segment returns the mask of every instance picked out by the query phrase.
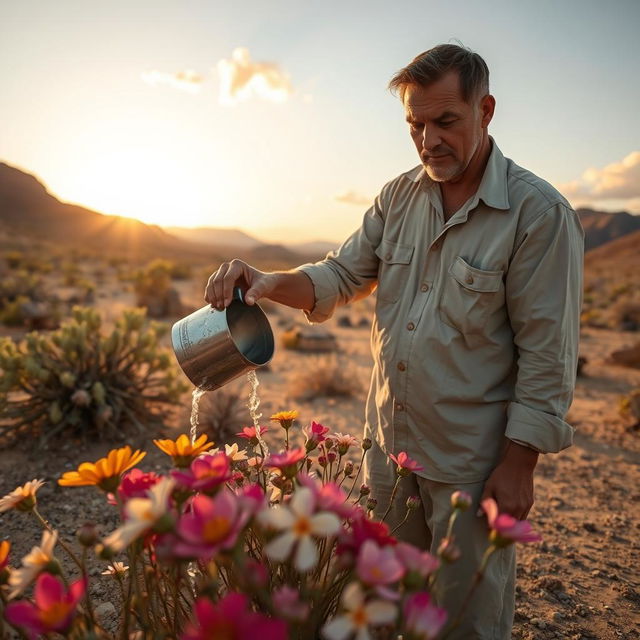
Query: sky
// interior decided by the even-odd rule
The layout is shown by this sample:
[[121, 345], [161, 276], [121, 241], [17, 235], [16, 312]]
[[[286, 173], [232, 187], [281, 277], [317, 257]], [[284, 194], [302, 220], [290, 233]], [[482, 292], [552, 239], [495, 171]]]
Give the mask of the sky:
[[554, 184], [575, 205], [640, 213], [640, 81], [640, 1], [544, 0], [531, 1], [341, 0], [180, 0], [19, 0], [0, 0], [0, 161], [35, 174], [56, 197], [105, 213], [128, 216], [167, 226], [206, 226], [239, 228], [267, 242], [342, 241], [358, 226], [364, 213], [385, 183], [420, 163], [408, 133], [401, 102], [386, 89], [389, 78], [418, 54], [439, 43], [458, 42], [481, 54], [489, 66], [497, 110], [488, 130], [506, 156]]

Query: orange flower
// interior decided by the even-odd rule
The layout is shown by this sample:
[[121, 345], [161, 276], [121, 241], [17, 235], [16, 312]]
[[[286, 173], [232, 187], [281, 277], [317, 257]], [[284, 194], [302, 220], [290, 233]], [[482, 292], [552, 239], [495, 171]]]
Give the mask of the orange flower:
[[293, 421], [299, 417], [299, 413], [296, 409], [291, 411], [283, 411], [273, 414], [270, 418], [271, 421], [278, 421], [284, 429], [288, 430], [292, 425]]
[[207, 442], [207, 435], [203, 434], [192, 444], [189, 438], [186, 434], [182, 434], [174, 441], [169, 439], [157, 440], [153, 440], [154, 444], [165, 453], [172, 457], [174, 465], [181, 468], [187, 467], [192, 463], [193, 459], [213, 446], [213, 442]]
[[8, 564], [8, 560], [9, 552], [11, 547], [11, 543], [7, 540], [3, 540], [5, 541], [0, 542], [0, 575], [7, 566]]
[[15, 508], [22, 511], [29, 511], [33, 509], [36, 503], [36, 499], [35, 495], [37, 491], [45, 482], [41, 480], [34, 479], [15, 489], [9, 494], [0, 499], [0, 513]]
[[121, 475], [126, 471], [136, 465], [147, 453], [137, 450], [133, 453], [129, 445], [118, 449], [111, 450], [106, 457], [100, 459], [94, 463], [86, 462], [79, 465], [77, 471], [66, 472], [57, 482], [62, 486], [79, 486], [94, 485], [107, 492], [115, 492], [120, 482]]

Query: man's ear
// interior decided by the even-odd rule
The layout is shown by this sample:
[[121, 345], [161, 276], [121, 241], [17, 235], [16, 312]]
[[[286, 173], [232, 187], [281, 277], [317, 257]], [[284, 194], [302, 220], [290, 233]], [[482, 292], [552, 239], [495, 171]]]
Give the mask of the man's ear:
[[493, 117], [495, 109], [495, 99], [492, 95], [488, 94], [481, 98], [480, 102], [481, 124], [482, 128], [487, 128]]

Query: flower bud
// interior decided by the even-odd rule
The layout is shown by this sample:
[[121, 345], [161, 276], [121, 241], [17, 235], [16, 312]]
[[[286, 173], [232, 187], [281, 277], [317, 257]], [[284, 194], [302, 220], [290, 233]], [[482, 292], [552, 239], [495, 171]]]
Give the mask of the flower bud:
[[368, 498], [366, 504], [366, 508], [368, 511], [372, 511], [376, 508], [378, 501], [374, 498]]
[[372, 440], [369, 438], [364, 438], [361, 444], [363, 451], [366, 451], [372, 448]]
[[325, 448], [326, 446], [327, 451], [331, 450], [334, 446], [335, 443], [334, 442], [331, 438], [329, 438], [324, 441]]
[[81, 545], [86, 547], [90, 547], [96, 544], [99, 540], [99, 536], [97, 528], [95, 524], [91, 522], [86, 522], [77, 530], [76, 534], [77, 538]]
[[360, 495], [361, 497], [369, 495], [371, 491], [369, 486], [365, 484], [362, 484], [360, 488]]
[[71, 399], [72, 403], [79, 407], [86, 407], [90, 405], [91, 401], [91, 397], [87, 391], [83, 389], [78, 389], [72, 394]]
[[327, 465], [327, 460], [326, 456], [323, 455], [318, 457], [318, 464], [323, 468], [325, 468]]
[[460, 557], [461, 553], [459, 547], [455, 543], [453, 537], [446, 537], [441, 540], [436, 554], [445, 562], [449, 564], [457, 561]]
[[453, 509], [457, 509], [461, 511], [465, 511], [471, 506], [472, 502], [472, 497], [467, 492], [461, 491], [455, 491], [451, 496], [451, 505]]
[[353, 473], [354, 469], [354, 465], [352, 461], [348, 461], [345, 463], [344, 470], [344, 475], [347, 477], [351, 477]]
[[421, 501], [419, 496], [411, 496], [407, 499], [406, 504], [406, 508], [409, 510], [414, 510], [418, 508], [421, 504]]
[[327, 455], [327, 459], [329, 463], [330, 464], [331, 464], [336, 461], [337, 456], [335, 452], [329, 452]]

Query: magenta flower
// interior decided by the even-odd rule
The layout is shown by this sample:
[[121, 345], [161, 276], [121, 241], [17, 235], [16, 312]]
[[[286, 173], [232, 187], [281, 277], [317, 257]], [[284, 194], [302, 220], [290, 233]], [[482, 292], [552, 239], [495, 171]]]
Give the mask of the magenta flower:
[[424, 470], [424, 468], [408, 456], [406, 452], [402, 451], [396, 456], [390, 453], [389, 456], [397, 465], [397, 474], [400, 476], [405, 477], [413, 473]]
[[[153, 487], [161, 479], [159, 475], [153, 472], [144, 472], [137, 468], [133, 468], [121, 478], [120, 484], [118, 488], [118, 496], [123, 504], [133, 497], [139, 498], [143, 498], [147, 497], [147, 491]], [[117, 503], [113, 494], [108, 494], [108, 500], [110, 504], [116, 505]]]
[[256, 484], [250, 484], [236, 491], [237, 498], [242, 510], [249, 514], [252, 518], [258, 511], [268, 506], [265, 493], [260, 485]]
[[[251, 445], [257, 446], [259, 443], [255, 426], [249, 427], [244, 427], [241, 432], [236, 433], [235, 435], [241, 438], [249, 440]], [[268, 431], [268, 426], [259, 426], [259, 435], [261, 436]]]
[[276, 613], [288, 620], [295, 622], [305, 621], [310, 609], [309, 604], [300, 600], [300, 595], [298, 590], [286, 585], [284, 585], [272, 593], [273, 603]]
[[229, 638], [235, 640], [254, 640], [258, 638], [262, 640], [287, 640], [287, 626], [284, 621], [272, 619], [250, 610], [247, 596], [241, 593], [231, 592], [215, 604], [206, 598], [199, 598], [194, 605], [196, 620], [188, 626], [182, 635], [180, 640], [210, 640], [214, 638]]
[[397, 540], [390, 533], [388, 525], [385, 523], [374, 521], [368, 518], [365, 511], [361, 507], [357, 507], [351, 520], [351, 525], [349, 530], [342, 530], [339, 537], [339, 542], [336, 549], [336, 553], [340, 555], [346, 554], [350, 554], [355, 558], [358, 554], [363, 544], [368, 540], [373, 540], [380, 546], [396, 545]]
[[530, 523], [525, 520], [518, 520], [509, 514], [499, 513], [497, 504], [493, 498], [486, 498], [481, 504], [482, 508], [487, 516], [489, 526], [491, 530], [489, 538], [491, 542], [498, 548], [505, 547], [515, 542], [527, 543], [536, 542], [542, 539], [540, 535], [533, 531]]
[[323, 426], [322, 424], [312, 421], [310, 426], [304, 430], [307, 437], [307, 440], [305, 444], [306, 451], [309, 452], [316, 448], [318, 444], [322, 442], [326, 439], [326, 435], [329, 431], [329, 428]]
[[250, 518], [250, 513], [241, 509], [237, 496], [229, 490], [222, 490], [214, 498], [201, 494], [195, 496], [192, 501], [190, 510], [182, 516], [177, 526], [177, 532], [180, 539], [174, 547], [174, 552], [178, 557], [195, 558], [209, 558], [218, 551], [232, 548], [235, 544], [242, 528]]
[[76, 607], [86, 591], [86, 579], [81, 579], [71, 584], [67, 591], [59, 579], [47, 573], [43, 573], [37, 579], [34, 592], [35, 604], [24, 600], [7, 604], [5, 612], [5, 617], [11, 624], [25, 629], [31, 639], [40, 635], [52, 632], [63, 633], [69, 628], [76, 612]]
[[207, 455], [196, 458], [191, 464], [188, 470], [184, 471], [180, 470], [173, 470], [171, 473], [172, 477], [181, 485], [195, 491], [209, 492], [213, 492], [217, 490], [225, 483], [229, 481], [233, 478], [233, 473], [231, 472], [229, 459], [225, 453], [219, 452], [212, 455]]
[[265, 460], [265, 466], [280, 469], [284, 477], [289, 478], [293, 478], [297, 472], [297, 463], [304, 459], [306, 455], [305, 451], [300, 448], [293, 448], [285, 451], [279, 454], [272, 454]]
[[425, 592], [419, 592], [411, 595], [406, 601], [404, 607], [404, 616], [406, 629], [415, 640], [431, 640], [436, 637], [446, 622], [447, 618], [447, 614], [445, 610], [436, 606], [432, 601], [429, 593]]
[[410, 544], [399, 542], [395, 547], [395, 554], [404, 567], [407, 573], [416, 574], [421, 578], [426, 578], [438, 568], [440, 563], [437, 557]]
[[376, 587], [376, 591], [382, 596], [388, 599], [396, 599], [398, 595], [388, 589], [383, 589], [382, 587], [398, 581], [404, 576], [405, 568], [397, 558], [393, 547], [380, 547], [372, 540], [367, 540], [361, 547], [356, 564], [356, 573], [358, 577], [364, 584]]

